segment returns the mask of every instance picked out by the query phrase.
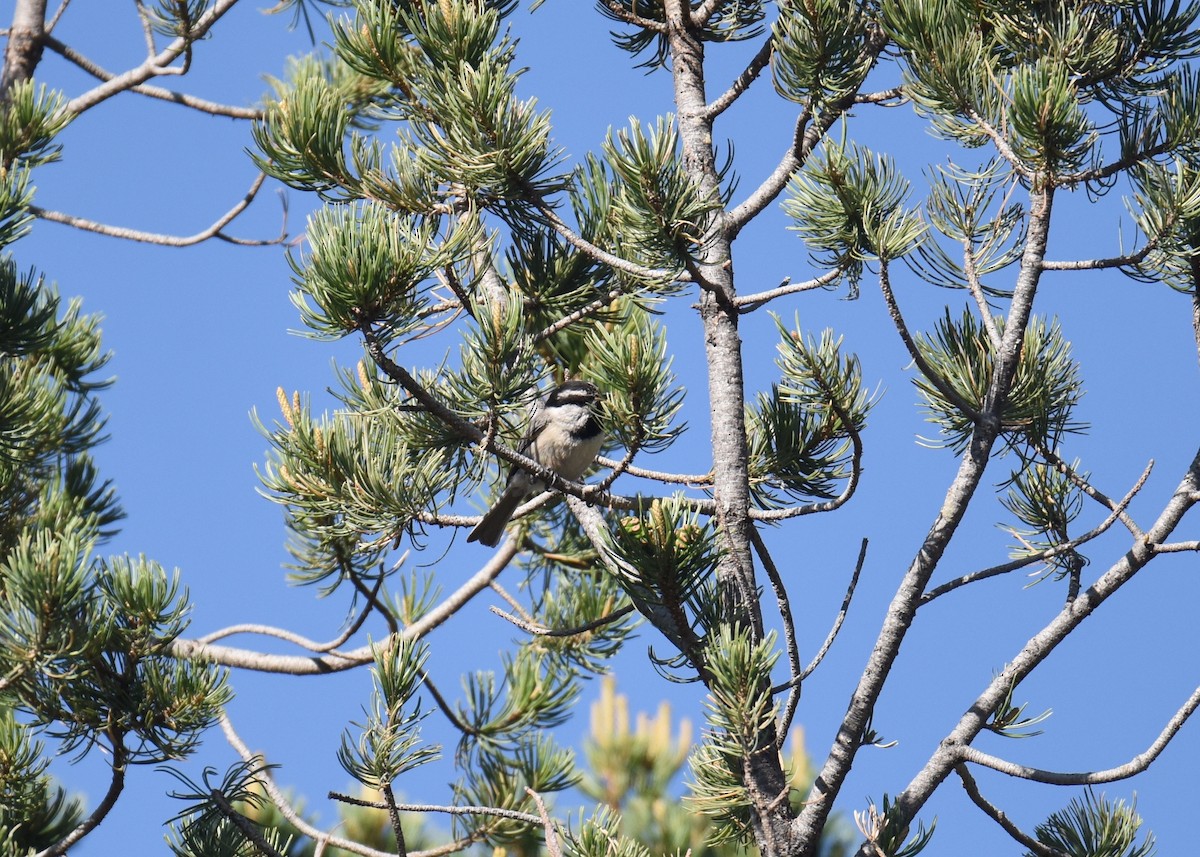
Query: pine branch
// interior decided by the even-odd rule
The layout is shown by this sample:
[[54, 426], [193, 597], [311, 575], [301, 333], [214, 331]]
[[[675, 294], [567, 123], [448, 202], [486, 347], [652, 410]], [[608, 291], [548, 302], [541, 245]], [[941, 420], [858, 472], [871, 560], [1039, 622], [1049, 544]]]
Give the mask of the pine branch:
[[[743, 228], [778, 197], [795, 173], [802, 167], [816, 146], [834, 124], [855, 102], [857, 93], [856, 89], [831, 103], [814, 118], [810, 106], [806, 106], [797, 118], [791, 143], [774, 170], [745, 200], [727, 212], [721, 221], [727, 239], [733, 240]], [[866, 69], [872, 67], [888, 43], [887, 37], [879, 27], [870, 27], [867, 32], [862, 56]]]
[[1185, 703], [1177, 710], [1147, 749], [1131, 758], [1128, 762], [1108, 769], [1075, 773], [1051, 771], [1014, 763], [983, 752], [969, 745], [960, 746], [956, 751], [961, 761], [980, 765], [1010, 776], [1046, 784], [1067, 786], [1096, 785], [1126, 779], [1147, 769], [1162, 752], [1200, 705], [1200, 687], [1197, 687]]
[[543, 625], [522, 619], [506, 612], [493, 605], [488, 610], [531, 635], [555, 638], [571, 637], [581, 635], [615, 622], [635, 611], [633, 604], [627, 604], [616, 611], [583, 624], [567, 628], [550, 628]]
[[[334, 836], [311, 825], [295, 810], [290, 801], [275, 782], [267, 766], [260, 765], [259, 779], [272, 802], [284, 818], [301, 834], [316, 842], [318, 853], [327, 847], [339, 848], [364, 857], [395, 857], [395, 855], [340, 837]], [[246, 763], [262, 762], [262, 756], [252, 752], [237, 733], [227, 715], [222, 712], [219, 722], [229, 744]], [[408, 857], [419, 857], [416, 852]]]
[[[1000, 409], [1014, 379], [1041, 272], [1040, 261], [1044, 258], [1052, 201], [1052, 188], [1035, 193], [1021, 266], [1010, 307], [1001, 348], [997, 352], [993, 375], [982, 411], [938, 515], [903, 578], [890, 606], [835, 740], [794, 825], [802, 841], [815, 841], [853, 764], [875, 706], [928, 584], [981, 482], [1000, 429]], [[911, 821], [924, 800], [913, 801], [907, 792], [895, 800], [904, 821]], [[942, 783], [950, 768], [937, 767], [936, 784]]]
[[1144, 470], [1134, 485], [1101, 523], [1091, 530], [1075, 538], [1033, 555], [1023, 557], [982, 570], [966, 574], [940, 585], [924, 594], [920, 602], [922, 606], [945, 594], [968, 584], [1024, 568], [1039, 562], [1044, 562], [1072, 551], [1107, 531], [1122, 515], [1135, 496], [1140, 492], [1148, 477], [1153, 466], [1152, 461]]
[[789, 278], [785, 278], [778, 287], [761, 292], [745, 295], [740, 295], [734, 300], [734, 304], [742, 314], [756, 310], [770, 301], [779, 297], [825, 287], [835, 282], [845, 272], [839, 269], [835, 269], [812, 279], [797, 283], [792, 283]]
[[[961, 762], [984, 758], [984, 754], [963, 753], [985, 726], [989, 717], [1019, 683], [1039, 665], [1090, 615], [1106, 600], [1134, 577], [1155, 555], [1151, 543], [1163, 542], [1179, 524], [1184, 516], [1200, 499], [1200, 451], [1197, 452], [1183, 478], [1144, 540], [1135, 540], [1128, 551], [1094, 583], [1072, 600], [1039, 632], [1029, 639], [1020, 651], [970, 705], [960, 721], [943, 740], [923, 768], [895, 801], [903, 820], [911, 820], [954, 767]], [[1172, 719], [1151, 747], [1125, 766], [1082, 776], [1113, 775], [1130, 766], [1148, 765], [1200, 703], [1199, 688]]]

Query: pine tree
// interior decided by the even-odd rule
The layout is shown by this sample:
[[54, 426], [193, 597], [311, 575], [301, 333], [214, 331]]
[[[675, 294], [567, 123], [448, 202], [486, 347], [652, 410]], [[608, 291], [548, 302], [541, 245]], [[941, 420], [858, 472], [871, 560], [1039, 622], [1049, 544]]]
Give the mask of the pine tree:
[[[189, 602], [178, 578], [147, 557], [97, 555], [123, 513], [87, 454], [103, 435], [98, 322], [6, 255], [0, 267], [0, 469], [0, 699], [0, 828], [6, 853], [62, 854], [114, 812], [130, 765], [171, 763], [181, 784], [170, 846], [179, 854], [286, 854], [289, 833], [362, 855], [408, 853], [413, 811], [451, 813], [447, 852], [480, 845], [510, 854], [639, 855], [669, 844], [647, 821], [620, 826], [613, 811], [642, 812], [585, 779], [594, 813], [567, 821], [581, 766], [559, 739], [587, 678], [604, 672], [640, 620], [661, 674], [704, 686], [706, 723], [688, 757], [688, 803], [709, 845], [776, 855], [819, 855], [863, 749], [888, 746], [873, 717], [920, 608], [966, 587], [1023, 569], [1061, 586], [1060, 606], [987, 678], [906, 784], [855, 805], [860, 856], [912, 857], [937, 840], [926, 804], [951, 780], [1022, 849], [1036, 855], [1148, 854], [1154, 845], [1132, 805], [1088, 791], [1028, 833], [989, 799], [973, 771], [1071, 787], [1110, 783], [1146, 769], [1200, 704], [1197, 690], [1144, 752], [1119, 766], [1069, 774], [1015, 763], [980, 748], [982, 736], [1031, 737], [1044, 715], [1026, 715], [1019, 686], [1142, 569], [1198, 547], [1172, 536], [1200, 495], [1200, 453], [1146, 521], [1128, 510], [1145, 479], [1114, 500], [1075, 452], [1084, 379], [1060, 320], [1037, 310], [1045, 273], [1114, 271], [1185, 295], [1200, 339], [1200, 89], [1191, 63], [1200, 51], [1199, 5], [1178, 0], [778, 0], [602, 0], [595, 5], [632, 62], [671, 81], [671, 100], [655, 120], [631, 119], [574, 160], [555, 145], [553, 115], [522, 93], [515, 0], [354, 0], [328, 19], [329, 46], [290, 63], [258, 110], [191, 105], [251, 121], [252, 157], [264, 176], [315, 202], [301, 245], [287, 249], [295, 307], [310, 337], [362, 343], [362, 359], [336, 370], [337, 408], [318, 413], [307, 394], [279, 389], [280, 418], [258, 422], [271, 449], [258, 471], [264, 493], [284, 510], [293, 581], [350, 597], [361, 614], [332, 645], [267, 628], [307, 652], [278, 655], [185, 635]], [[773, 319], [774, 376], [757, 390], [741, 332], [787, 298], [820, 288], [882, 300], [942, 454], [956, 462], [939, 510], [907, 562], [888, 558], [898, 582], [834, 737], [809, 776], [796, 779], [784, 759], [805, 684], [838, 635], [866, 560], [865, 542], [825, 646], [802, 664], [792, 606], [806, 584], [778, 567], [788, 528], [851, 505], [867, 480], [868, 422], [880, 399], [845, 333]], [[303, 817], [222, 711], [240, 670], [302, 677], [343, 670], [371, 671], [373, 691], [341, 737], [337, 760], [370, 798], [335, 793], [341, 803], [386, 814], [391, 833], [328, 834]], [[0, 248], [17, 242], [37, 214], [30, 177], [57, 156], [55, 138], [72, 118], [182, 62], [237, 0], [138, 3], [151, 49], [148, 63], [68, 101], [31, 81], [50, 36], [44, 0], [18, 0], [0, 87]], [[604, 449], [584, 483], [566, 481], [520, 451], [532, 404], [564, 379], [585, 379], [603, 391]], [[451, 699], [429, 667], [435, 627], [462, 620], [463, 604], [488, 587], [504, 593], [519, 636], [498, 671], [463, 675], [461, 699]], [[1063, 262], [1048, 255], [1058, 212], [1074, 190], [1098, 202], [1118, 185], [1139, 233], [1134, 249]], [[451, 539], [516, 468], [542, 478], [549, 490], [522, 506], [499, 548], [467, 582], [442, 573], [442, 553], [475, 550]], [[737, 176], [735, 152], [721, 158], [723, 122], [753, 122], [743, 95], [768, 87], [794, 107], [793, 135], [769, 176]], [[819, 273], [755, 292], [734, 276], [745, 231], [779, 205]], [[924, 173], [922, 202], [895, 157], [857, 142], [852, 112], [911, 110], [949, 155]], [[88, 811], [46, 776], [44, 738], [67, 750], [101, 749], [112, 766], [110, 791]], [[944, 560], [969, 510], [1001, 517], [1018, 544], [1007, 561], [957, 576]], [[453, 807], [405, 804], [398, 795], [443, 750], [425, 731], [433, 717], [455, 731]], [[949, 290], [938, 317], [922, 331], [905, 315], [893, 284], [901, 280]], [[194, 775], [182, 763], [217, 722], [241, 761]], [[707, 390], [687, 389], [672, 362], [689, 334], [703, 354]], [[1123, 526], [1128, 536], [1092, 568], [1082, 548]], [[752, 45], [742, 73], [718, 79], [713, 57]], [[279, 7], [314, 28], [323, 9], [312, 0], [285, 0]], [[685, 446], [696, 469], [669, 473], [654, 464]], [[523, 575], [518, 599], [496, 582], [511, 567]], [[634, 791], [666, 789], [665, 768]], [[698, 414], [709, 436], [683, 430]]]

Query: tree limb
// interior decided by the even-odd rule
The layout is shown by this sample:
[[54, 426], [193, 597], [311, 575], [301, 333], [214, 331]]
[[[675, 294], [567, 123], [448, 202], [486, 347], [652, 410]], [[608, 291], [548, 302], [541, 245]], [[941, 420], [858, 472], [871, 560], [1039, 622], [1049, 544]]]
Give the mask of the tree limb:
[[1037, 562], [1043, 562], [1073, 550], [1097, 537], [1109, 529], [1144, 485], [1153, 466], [1152, 461], [1145, 469], [1135, 484], [1120, 502], [1100, 524], [1089, 532], [1037, 554], [1020, 558], [982, 570], [966, 574], [940, 585], [924, 594], [921, 599], [922, 606], [947, 593], [968, 584], [1023, 568]]
[[[332, 653], [314, 657], [277, 655], [204, 643], [198, 640], [178, 638], [171, 643], [170, 652], [174, 657], [203, 660], [221, 665], [263, 672], [303, 675], [329, 674], [359, 667], [374, 660], [372, 646], [366, 646], [344, 653]], [[483, 590], [506, 567], [517, 552], [517, 546], [509, 540], [503, 544], [482, 568], [458, 589], [417, 621], [405, 627], [398, 636], [406, 640], [419, 639], [446, 621], [479, 592]]]
[[38, 853], [35, 857], [62, 857], [77, 843], [94, 830], [107, 816], [119, 798], [124, 788], [127, 762], [124, 746], [121, 740], [113, 740], [113, 757], [111, 761], [111, 777], [109, 785], [104, 796], [90, 815], [58, 842]]
[[[1137, 574], [1155, 555], [1150, 544], [1164, 541], [1178, 525], [1184, 516], [1200, 499], [1200, 454], [1198, 450], [1176, 490], [1143, 540], [1135, 540], [1129, 550], [1094, 583], [1066, 605], [1041, 631], [1034, 635], [970, 706], [959, 722], [944, 739], [922, 769], [897, 798], [894, 805], [905, 821], [912, 819], [957, 763], [984, 758], [963, 752], [985, 726], [989, 716], [1017, 685], [1054, 651], [1057, 646], [1106, 600]], [[1200, 702], [1199, 688], [1172, 719], [1149, 750], [1132, 760], [1129, 765], [1146, 767], [1161, 750]], [[1069, 778], [1106, 775], [1118, 780], [1119, 768], [1087, 775], [1063, 775]]]
[[286, 222], [278, 237], [271, 239], [242, 239], [224, 235], [222, 230], [246, 209], [254, 199], [264, 183], [266, 176], [260, 173], [255, 179], [250, 188], [240, 201], [208, 227], [190, 236], [174, 236], [109, 225], [33, 205], [28, 206], [30, 214], [45, 220], [112, 237], [145, 243], [175, 247], [191, 246], [213, 238], [217, 238], [231, 243], [249, 246], [267, 246], [280, 244], [287, 240]]
[[[129, 86], [128, 91], [191, 108], [210, 115], [249, 120], [261, 119], [264, 115], [262, 109], [222, 104], [164, 88], [145, 84]], [[61, 41], [48, 34], [43, 37], [44, 45], [98, 80], [105, 82], [113, 80], [116, 75], [100, 66]]]
[[194, 42], [202, 38], [239, 0], [216, 0], [197, 20], [186, 37], [178, 37], [161, 51], [147, 57], [142, 64], [117, 75], [71, 100], [65, 108], [69, 113], [77, 115], [118, 94], [159, 75], [166, 74], [171, 63], [188, 52]]
[[968, 796], [981, 810], [998, 824], [1016, 841], [1034, 853], [1038, 857], [1071, 857], [1045, 845], [1022, 831], [1008, 819], [1005, 813], [994, 806], [983, 797], [976, 782], [965, 764], [958, 764], [955, 769]]
[[980, 765], [1010, 776], [1046, 784], [1070, 786], [1103, 784], [1128, 778], [1146, 770], [1161, 753], [1200, 705], [1200, 687], [1197, 687], [1188, 699], [1174, 714], [1160, 733], [1146, 750], [1136, 755], [1124, 764], [1103, 770], [1073, 773], [1050, 771], [1011, 762], [983, 752], [969, 745], [958, 746], [956, 753], [962, 761]]

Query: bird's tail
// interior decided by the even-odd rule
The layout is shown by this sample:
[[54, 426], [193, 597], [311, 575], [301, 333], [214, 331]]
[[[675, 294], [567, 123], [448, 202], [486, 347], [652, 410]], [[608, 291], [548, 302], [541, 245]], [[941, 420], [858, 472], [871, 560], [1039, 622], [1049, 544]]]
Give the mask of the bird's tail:
[[499, 542], [510, 519], [524, 498], [522, 491], [505, 490], [466, 538], [468, 542], [478, 541], [487, 546], [493, 547]]

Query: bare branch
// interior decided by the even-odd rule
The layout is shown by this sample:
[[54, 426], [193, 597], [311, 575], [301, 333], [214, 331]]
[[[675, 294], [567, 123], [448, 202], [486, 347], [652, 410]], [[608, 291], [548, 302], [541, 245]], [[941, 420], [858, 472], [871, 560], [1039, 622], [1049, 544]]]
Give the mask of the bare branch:
[[[767, 574], [774, 592], [783, 626], [783, 631], [791, 678], [785, 685], [790, 691], [784, 708], [776, 738], [777, 747], [782, 748], [791, 725], [800, 695], [801, 668], [799, 652], [789, 598], [778, 569], [757, 528], [752, 526], [750, 532], [752, 543], [762, 565]], [[779, 688], [772, 688], [772, 693], [778, 692]]]
[[922, 606], [947, 593], [968, 584], [1023, 568], [1038, 562], [1043, 562], [1073, 550], [1097, 537], [1109, 529], [1123, 513], [1125, 509], [1144, 485], [1153, 467], [1153, 462], [1150, 462], [1134, 485], [1104, 520], [1089, 532], [1037, 554], [1020, 558], [982, 570], [966, 574], [940, 585], [924, 594], [921, 599]]
[[140, 65], [117, 75], [73, 99], [67, 104], [66, 109], [70, 114], [79, 114], [116, 95], [135, 86], [142, 84], [153, 77], [174, 72], [169, 69], [170, 64], [190, 51], [192, 43], [202, 38], [239, 0], [217, 0], [196, 20], [187, 37], [174, 39], [164, 50], [150, 56]]
[[[396, 809], [403, 812], [422, 813], [434, 812], [455, 815], [485, 815], [511, 819], [537, 825], [541, 824], [540, 816], [501, 808], [482, 806], [470, 806], [397, 803]], [[354, 805], [386, 810], [386, 803], [366, 800], [333, 791], [327, 794], [331, 799]], [[413, 852], [412, 857], [422, 852]]]
[[972, 241], [971, 237], [964, 237], [963, 242], [964, 265], [963, 269], [968, 289], [976, 303], [981, 323], [986, 331], [993, 350], [999, 350], [1001, 343], [1001, 336], [989, 305], [981, 282], [979, 278]]
[[242, 199], [207, 228], [190, 236], [174, 236], [109, 225], [56, 211], [44, 209], [33, 205], [29, 206], [30, 213], [42, 219], [71, 226], [83, 230], [126, 240], [173, 247], [188, 247], [213, 238], [247, 246], [267, 246], [280, 244], [287, 240], [286, 226], [275, 239], [241, 239], [224, 235], [222, 230], [246, 209], [254, 199], [264, 183], [266, 176], [260, 172]]
[[855, 95], [855, 104], [875, 104], [886, 107], [896, 107], [908, 103], [908, 99], [905, 94], [902, 86], [898, 86], [872, 93], [860, 93]]
[[848, 613], [865, 561], [868, 545], [868, 539], [863, 538], [858, 557], [841, 606], [833, 624], [824, 642], [812, 660], [804, 669], [800, 675], [801, 680], [807, 678], [819, 665], [833, 644]]
[[734, 301], [734, 305], [738, 307], [739, 312], [746, 313], [757, 309], [776, 298], [796, 293], [822, 288], [835, 282], [843, 273], [840, 269], [835, 269], [813, 279], [797, 283], [792, 283], [789, 278], [785, 278], [777, 288], [757, 293], [745, 295], [739, 295]]
[[540, 823], [545, 832], [545, 841], [548, 857], [563, 857], [562, 850], [558, 838], [556, 826], [550, 817], [544, 801], [540, 794], [527, 786], [525, 791], [532, 797], [539, 811]]
[[1000, 155], [1017, 174], [1028, 180], [1032, 180], [1034, 176], [1033, 172], [1016, 154], [1005, 137], [973, 108], [968, 107], [965, 113], [984, 133], [991, 141]]
[[[1039, 444], [1037, 448], [1039, 453], [1052, 467], [1065, 476], [1085, 494], [1106, 508], [1117, 513], [1121, 521], [1134, 537], [1140, 539], [1145, 538], [1145, 534], [1132, 518], [1127, 514], [1124, 507], [1128, 503], [1122, 504], [1114, 501], [1104, 493], [1093, 486], [1053, 451]], [[1143, 484], [1154, 464], [1151, 459], [1134, 489], [1135, 493]]]
[[[261, 119], [263, 115], [262, 109], [222, 104], [164, 88], [145, 84], [129, 86], [128, 91], [191, 108], [210, 115], [249, 120]], [[117, 76], [97, 64], [68, 45], [47, 34], [43, 39], [45, 46], [97, 79], [107, 83]]]
[[1005, 813], [997, 808], [985, 799], [979, 790], [976, 782], [965, 764], [955, 765], [955, 771], [959, 776], [965, 791], [973, 802], [987, 815], [995, 821], [1015, 840], [1034, 853], [1038, 857], [1070, 857], [1065, 854], [1047, 846], [1022, 831], [1008, 819]]
[[111, 777], [109, 785], [104, 796], [90, 815], [58, 842], [38, 853], [35, 857], [62, 857], [77, 843], [90, 833], [103, 821], [114, 806], [123, 791], [126, 771], [126, 752], [120, 739], [113, 741], [111, 765]]
[[[217, 664], [256, 671], [297, 675], [312, 675], [338, 672], [363, 666], [373, 660], [372, 647], [366, 646], [344, 653], [332, 653], [314, 657], [277, 655], [208, 644], [195, 640], [177, 638], [171, 645], [171, 653], [174, 657], [201, 659]], [[417, 621], [404, 628], [397, 636], [406, 640], [419, 639], [446, 621], [482, 590], [506, 567], [517, 552], [517, 546], [510, 541], [502, 545], [483, 567], [457, 590]]]
[[1200, 551], [1200, 541], [1191, 541], [1152, 545], [1151, 546], [1155, 553], [1192, 552]]
[[704, 113], [706, 119], [710, 122], [731, 106], [749, 87], [756, 80], [763, 70], [769, 63], [773, 53], [774, 41], [773, 36], [768, 36], [745, 68], [732, 83], [729, 89], [706, 107]]
[[571, 637], [586, 633], [620, 620], [634, 611], [633, 604], [628, 604], [613, 612], [578, 626], [558, 629], [549, 627], [528, 621], [508, 613], [493, 605], [489, 607], [490, 611], [531, 635], [558, 638]]
[[1196, 688], [1185, 703], [1178, 709], [1148, 748], [1121, 765], [1104, 770], [1073, 773], [1049, 771], [1014, 763], [980, 751], [969, 745], [960, 746], [956, 751], [959, 759], [992, 769], [1010, 776], [1053, 785], [1096, 785], [1125, 779], [1146, 770], [1161, 753], [1200, 704], [1200, 687]]
[[[704, 486], [711, 485], [713, 478], [711, 471], [705, 474], [678, 474], [660, 471], [655, 471], [631, 465], [624, 468], [624, 473], [633, 476], [671, 484], [679, 484], [691, 486]], [[598, 456], [596, 462], [604, 467], [615, 469], [619, 466], [620, 462], [603, 456]]]

